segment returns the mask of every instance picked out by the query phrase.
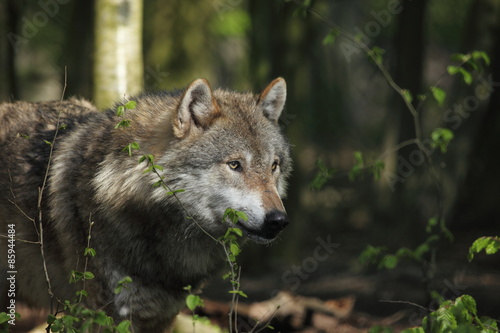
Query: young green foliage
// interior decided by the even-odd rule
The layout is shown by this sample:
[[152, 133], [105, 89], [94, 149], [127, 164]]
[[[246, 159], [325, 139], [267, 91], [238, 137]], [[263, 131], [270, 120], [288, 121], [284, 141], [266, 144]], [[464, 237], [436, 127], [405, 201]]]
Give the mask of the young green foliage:
[[310, 188], [315, 190], [319, 190], [334, 176], [337, 171], [335, 168], [328, 168], [325, 164], [320, 158], [316, 162], [316, 166], [318, 170], [314, 179], [313, 180], [310, 184]]
[[[118, 106], [117, 108], [116, 115], [120, 117], [126, 116], [125, 115], [126, 110], [130, 110], [135, 108], [136, 106], [136, 102], [134, 101], [129, 101], [124, 105]], [[123, 119], [117, 124], [116, 124], [114, 128], [117, 129], [127, 127], [129, 127], [131, 123], [131, 119]]]
[[129, 156], [131, 157], [133, 153], [133, 150], [140, 150], [140, 147], [138, 143], [137, 142], [133, 142], [131, 143], [130, 143], [121, 150], [123, 151], [127, 151]]
[[334, 46], [335, 41], [338, 36], [340, 35], [340, 31], [337, 29], [331, 29], [327, 35], [324, 38], [322, 42], [325, 46], [329, 45]]
[[432, 131], [431, 136], [432, 143], [431, 144], [433, 148], [439, 148], [442, 153], [446, 153], [449, 144], [454, 137], [454, 133], [450, 129], [442, 128], [437, 128]]
[[437, 102], [440, 107], [444, 105], [444, 102], [446, 98], [446, 92], [442, 89], [436, 86], [431, 86], [430, 89], [432, 93], [434, 98]]
[[117, 287], [114, 289], [114, 293], [117, 294], [121, 293], [123, 289], [128, 289], [128, 284], [132, 283], [133, 281], [131, 277], [129, 276], [127, 276], [123, 278], [117, 283]]
[[500, 249], [500, 237], [496, 236], [497, 237], [482, 237], [475, 240], [469, 249], [468, 260], [471, 262], [475, 254], [480, 253], [483, 249], [487, 255], [496, 254]]
[[357, 150], [354, 154], [355, 164], [351, 169], [348, 176], [350, 181], [354, 181], [362, 172], [364, 168], [364, 161], [362, 152], [358, 151]]

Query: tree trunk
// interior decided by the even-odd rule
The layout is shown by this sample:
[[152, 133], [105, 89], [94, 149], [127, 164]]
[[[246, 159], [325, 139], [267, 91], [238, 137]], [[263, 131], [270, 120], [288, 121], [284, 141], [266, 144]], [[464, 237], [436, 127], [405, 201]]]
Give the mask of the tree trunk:
[[[416, 1], [406, 0], [402, 1], [403, 9], [399, 15], [394, 43], [396, 59], [393, 70], [395, 82], [403, 89], [407, 89], [412, 94], [414, 106], [418, 103], [417, 95], [422, 92], [423, 69], [424, 63], [424, 37], [425, 15], [428, 0]], [[407, 216], [418, 217], [420, 211], [412, 212], [408, 211], [407, 197], [401, 193], [409, 189], [403, 189], [403, 185], [410, 176], [414, 176], [412, 170], [408, 170], [401, 166], [402, 161], [409, 161], [410, 154], [417, 148], [413, 145], [404, 148], [387, 160], [384, 178], [389, 182], [389, 186], [383, 186], [378, 190], [385, 192], [390, 189], [390, 193], [380, 193], [380, 206], [388, 207], [387, 205], [401, 208], [401, 213]], [[394, 95], [395, 101], [391, 105], [388, 111], [388, 119], [384, 142], [384, 151], [392, 149], [399, 143], [416, 137], [414, 118], [400, 97]], [[396, 202], [387, 199], [392, 196]], [[414, 221], [408, 221], [412, 226]]]
[[0, 74], [0, 101], [8, 101], [18, 99], [19, 95], [15, 72], [15, 46], [16, 41], [12, 39], [13, 37], [9, 38], [9, 34], [18, 34], [17, 28], [17, 24], [21, 14], [21, 6], [16, 1], [11, 0], [0, 1], [0, 35], [4, 38], [0, 38], [0, 68], [3, 68]]
[[140, 92], [143, 88], [142, 30], [142, 13], [143, 7], [142, 0], [96, 0], [95, 41], [94, 80], [94, 102], [100, 108], [110, 107], [114, 101]]

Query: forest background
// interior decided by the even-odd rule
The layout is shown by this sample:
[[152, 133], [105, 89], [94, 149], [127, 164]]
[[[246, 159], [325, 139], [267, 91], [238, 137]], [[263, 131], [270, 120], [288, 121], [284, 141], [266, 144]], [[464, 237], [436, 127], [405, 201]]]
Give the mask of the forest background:
[[[500, 160], [500, 33], [500, 0], [447, 0], [305, 1], [312, 12], [297, 3], [278, 0], [211, 0], [173, 1], [145, 0], [143, 16], [143, 84], [146, 91], [181, 88], [197, 77], [207, 78], [214, 87], [259, 91], [277, 76], [285, 77], [288, 87], [287, 107], [280, 123], [293, 145], [294, 169], [286, 205], [292, 222], [276, 243], [269, 247], [245, 246], [242, 255], [242, 288], [256, 299], [268, 299], [275, 290], [289, 290], [299, 294], [325, 298], [356, 295], [358, 308], [374, 314], [387, 314], [410, 305], [379, 302], [383, 300], [404, 300], [428, 307], [430, 290], [446, 290], [447, 299], [466, 292], [476, 298], [480, 313], [498, 318], [500, 303], [500, 268], [498, 256], [479, 255], [471, 264], [467, 260], [468, 248], [477, 237], [498, 236], [500, 217], [500, 177], [497, 171]], [[95, 57], [94, 2], [70, 0], [36, 1], [0, 0], [0, 101], [22, 100], [37, 101], [60, 99], [65, 84], [65, 96], [79, 96], [92, 100], [94, 87], [93, 68]], [[489, 55], [484, 68], [471, 68], [471, 82], [450, 70], [449, 66], [461, 61], [454, 54], [470, 54], [477, 49]], [[432, 161], [426, 161], [413, 139], [420, 134], [423, 142], [431, 142], [435, 128], [447, 129], [454, 134], [445, 150], [429, 149]], [[360, 43], [372, 50], [397, 84], [412, 97], [410, 102], [418, 112], [419, 127], [416, 131], [414, 115]], [[420, 249], [423, 244], [428, 244], [420, 258], [390, 254], [402, 249]], [[336, 244], [327, 248], [328, 257], [318, 257], [316, 248], [325, 244]], [[217, 287], [219, 280], [206, 293], [211, 297], [221, 297]], [[360, 264], [360, 259], [370, 256], [371, 265]], [[370, 255], [366, 250], [369, 244], [378, 252]], [[391, 263], [371, 260], [377, 255]], [[349, 39], [339, 28], [355, 38]]]

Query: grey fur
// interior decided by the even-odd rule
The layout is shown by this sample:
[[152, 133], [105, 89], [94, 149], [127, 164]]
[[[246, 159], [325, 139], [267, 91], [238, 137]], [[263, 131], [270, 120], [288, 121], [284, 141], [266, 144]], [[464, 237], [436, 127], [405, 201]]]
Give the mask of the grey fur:
[[[90, 245], [98, 254], [88, 261], [88, 270], [94, 273], [96, 279], [85, 281], [89, 296], [84, 303], [92, 308], [105, 310], [117, 320], [131, 319], [135, 332], [160, 332], [166, 330], [184, 303], [186, 285], [197, 287], [224, 262], [220, 247], [201, 228], [218, 238], [226, 231], [228, 225], [222, 222], [223, 211], [229, 207], [247, 212], [249, 222], [238, 222], [248, 238], [265, 243], [271, 241], [288, 222], [280, 198], [285, 195], [287, 177], [291, 170], [289, 147], [277, 124], [286, 96], [285, 80], [278, 78], [259, 95], [221, 90], [213, 91], [205, 80], [196, 80], [182, 92], [145, 94], [131, 99], [137, 101], [136, 109], [127, 111], [123, 118], [132, 120], [129, 128], [113, 129], [121, 119], [115, 115], [116, 108], [100, 113], [89, 102], [74, 99], [58, 102], [1, 104], [0, 110], [0, 233], [5, 234], [7, 224], [16, 224], [17, 301], [24, 301], [36, 307], [48, 307], [49, 299], [39, 245], [20, 241], [38, 242], [38, 192], [48, 166], [50, 146], [43, 140], [53, 141], [58, 119], [65, 127], [60, 129], [55, 142], [48, 181], [41, 204], [46, 261], [54, 294], [59, 300], [72, 299], [79, 287], [68, 283], [70, 270], [83, 271], [85, 259], [82, 255], [87, 243], [90, 222], [93, 222]], [[151, 186], [159, 179], [153, 172], [145, 173], [146, 163], [138, 164], [138, 158], [145, 153], [155, 155], [155, 162], [164, 168], [161, 175], [172, 190], [185, 189], [176, 197], [166, 195], [164, 188]], [[0, 236], [0, 273], [2, 293], [6, 279], [6, 239]], [[117, 296], [112, 292], [119, 280], [130, 275], [134, 281]], [[138, 142], [141, 148], [130, 158], [123, 148], [131, 142]], [[233, 170], [227, 162], [237, 161], [239, 166]]]

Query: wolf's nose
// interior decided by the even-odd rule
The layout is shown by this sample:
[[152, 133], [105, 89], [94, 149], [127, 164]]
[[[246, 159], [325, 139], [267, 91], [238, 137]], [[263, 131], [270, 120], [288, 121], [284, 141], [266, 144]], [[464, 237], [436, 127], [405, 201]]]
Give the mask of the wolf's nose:
[[289, 223], [287, 214], [281, 211], [275, 210], [266, 214], [265, 221], [266, 228], [271, 231], [271, 230], [277, 233], [286, 227]]

